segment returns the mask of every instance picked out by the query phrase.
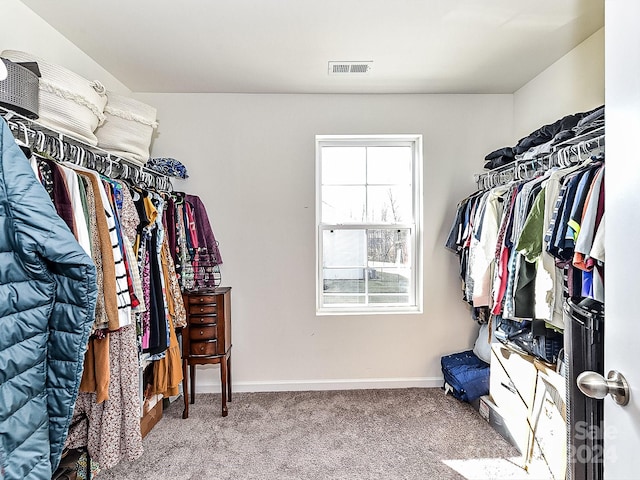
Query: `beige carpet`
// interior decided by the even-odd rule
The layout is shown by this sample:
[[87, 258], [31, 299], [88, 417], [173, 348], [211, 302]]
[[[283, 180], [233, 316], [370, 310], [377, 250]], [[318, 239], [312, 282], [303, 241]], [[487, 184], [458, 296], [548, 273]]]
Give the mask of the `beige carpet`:
[[315, 392], [235, 393], [226, 418], [220, 416], [219, 395], [199, 394], [187, 420], [181, 419], [182, 403], [181, 398], [166, 409], [163, 418], [144, 440], [145, 453], [140, 459], [101, 473], [97, 478], [125, 480], [173, 479], [254, 480], [379, 480], [414, 479], [428, 480], [463, 479], [531, 479], [510, 460], [518, 454], [479, 415], [472, 407], [444, 394], [441, 389], [400, 389]]

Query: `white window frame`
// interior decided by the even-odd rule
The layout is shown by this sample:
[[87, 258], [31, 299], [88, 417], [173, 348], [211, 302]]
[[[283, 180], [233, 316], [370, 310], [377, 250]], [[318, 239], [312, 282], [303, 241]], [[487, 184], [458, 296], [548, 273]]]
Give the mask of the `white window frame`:
[[[398, 134], [394, 135], [316, 135], [316, 315], [354, 315], [416, 313], [423, 313], [423, 235], [422, 226], [423, 180], [422, 169], [423, 165], [422, 134]], [[413, 151], [412, 172], [413, 222], [398, 224], [355, 223], [327, 224], [322, 223], [322, 148], [328, 146], [411, 146]], [[323, 232], [326, 230], [377, 229], [395, 228], [411, 230], [412, 248], [411, 266], [412, 278], [409, 305], [394, 305], [362, 304], [327, 306], [322, 306], [323, 284]], [[369, 276], [365, 275], [365, 283]]]

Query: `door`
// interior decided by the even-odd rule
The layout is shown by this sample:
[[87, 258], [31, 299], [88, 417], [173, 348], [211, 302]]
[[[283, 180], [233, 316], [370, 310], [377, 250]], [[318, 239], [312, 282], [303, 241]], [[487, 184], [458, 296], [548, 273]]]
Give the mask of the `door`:
[[606, 166], [606, 234], [605, 373], [615, 369], [626, 377], [631, 391], [629, 404], [624, 407], [618, 406], [609, 395], [605, 400], [604, 417], [604, 479], [609, 480], [640, 478], [639, 460], [640, 432], [640, 312], [640, 214], [640, 29], [637, 22], [640, 17], [640, 2], [636, 0], [605, 0]]

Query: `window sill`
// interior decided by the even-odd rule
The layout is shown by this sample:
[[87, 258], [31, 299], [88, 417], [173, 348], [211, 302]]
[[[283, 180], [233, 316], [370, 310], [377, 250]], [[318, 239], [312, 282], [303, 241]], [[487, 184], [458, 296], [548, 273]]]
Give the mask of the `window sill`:
[[351, 316], [355, 315], [359, 316], [374, 315], [392, 315], [415, 314], [422, 314], [423, 312], [422, 308], [415, 306], [409, 307], [386, 307], [361, 309], [347, 308], [320, 308], [316, 310], [316, 316]]

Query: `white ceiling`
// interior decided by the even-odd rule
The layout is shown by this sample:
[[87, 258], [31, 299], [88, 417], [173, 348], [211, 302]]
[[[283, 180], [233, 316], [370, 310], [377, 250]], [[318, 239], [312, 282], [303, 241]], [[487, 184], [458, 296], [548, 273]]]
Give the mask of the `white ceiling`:
[[[344, 93], [512, 93], [604, 25], [604, 0], [172, 0], [21, 0], [134, 92]], [[328, 61], [374, 61], [369, 74], [344, 77], [328, 75]]]

